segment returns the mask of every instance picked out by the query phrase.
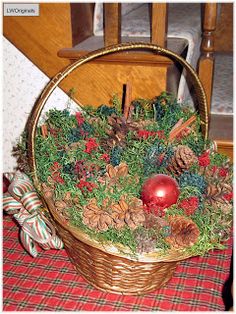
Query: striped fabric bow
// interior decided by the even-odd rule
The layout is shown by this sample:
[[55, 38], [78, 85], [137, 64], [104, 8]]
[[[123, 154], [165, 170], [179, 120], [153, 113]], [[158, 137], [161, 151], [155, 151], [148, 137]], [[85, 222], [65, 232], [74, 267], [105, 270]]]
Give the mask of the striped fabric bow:
[[26, 250], [31, 256], [36, 257], [38, 253], [36, 247], [36, 243], [45, 250], [52, 248], [55, 249], [63, 249], [63, 242], [58, 237], [55, 232], [55, 228], [53, 226], [40, 211], [40, 209], [43, 205], [36, 192], [28, 176], [20, 172], [16, 172], [16, 174], [6, 173], [5, 175], [11, 183], [8, 188], [8, 192], [3, 194], [3, 208], [6, 213], [12, 215], [14, 217], [21, 227], [20, 233], [20, 237], [22, 244]]

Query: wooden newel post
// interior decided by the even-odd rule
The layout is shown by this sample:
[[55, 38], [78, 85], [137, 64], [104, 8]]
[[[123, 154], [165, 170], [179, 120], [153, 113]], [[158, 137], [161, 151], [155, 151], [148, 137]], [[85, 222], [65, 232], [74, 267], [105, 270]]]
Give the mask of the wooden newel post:
[[216, 28], [217, 14], [217, 3], [204, 3], [204, 15], [202, 29], [203, 27], [202, 33], [201, 52], [201, 56], [199, 62], [198, 68], [199, 76], [205, 89], [206, 95], [207, 97], [208, 111], [210, 114], [211, 101], [213, 81], [214, 69], [214, 32]]

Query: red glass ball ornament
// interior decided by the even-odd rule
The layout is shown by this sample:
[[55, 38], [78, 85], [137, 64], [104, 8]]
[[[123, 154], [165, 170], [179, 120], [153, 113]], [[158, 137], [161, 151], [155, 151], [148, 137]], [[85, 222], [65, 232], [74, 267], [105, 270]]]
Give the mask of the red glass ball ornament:
[[4, 174], [3, 176], [3, 193], [6, 193], [8, 190], [8, 188], [10, 184], [10, 182]]
[[167, 175], [163, 174], [158, 174], [149, 178], [144, 182], [141, 193], [141, 198], [143, 202], [146, 206], [147, 211], [156, 214], [159, 210], [163, 211], [164, 209], [169, 207], [177, 202], [180, 192], [179, 187], [177, 181], [173, 178]]

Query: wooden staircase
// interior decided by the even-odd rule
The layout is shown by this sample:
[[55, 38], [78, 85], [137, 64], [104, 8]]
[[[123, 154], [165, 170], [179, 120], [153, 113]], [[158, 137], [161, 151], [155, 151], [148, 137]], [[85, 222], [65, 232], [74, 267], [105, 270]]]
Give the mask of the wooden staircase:
[[[172, 62], [167, 58], [155, 54], [151, 52], [130, 51], [128, 52], [120, 52], [102, 57], [82, 66], [76, 74], [76, 76], [79, 80], [76, 97], [83, 104], [91, 104], [98, 106], [104, 103], [108, 105], [113, 96], [117, 95], [119, 99], [122, 99], [124, 86], [129, 81], [132, 85], [132, 94], [133, 98], [152, 98], [160, 93], [167, 88], [167, 69]], [[71, 48], [65, 48], [58, 51], [58, 57], [65, 58], [71, 62], [76, 60], [81, 56], [89, 52], [103, 47], [121, 43], [121, 3], [104, 3], [104, 37], [91, 36], [77, 45]], [[150, 42], [164, 46], [166, 42], [166, 4], [152, 4], [153, 20], [157, 19], [162, 22], [159, 26], [159, 32], [154, 32]], [[130, 39], [126, 41], [136, 41]], [[153, 21], [153, 27], [156, 27]]]

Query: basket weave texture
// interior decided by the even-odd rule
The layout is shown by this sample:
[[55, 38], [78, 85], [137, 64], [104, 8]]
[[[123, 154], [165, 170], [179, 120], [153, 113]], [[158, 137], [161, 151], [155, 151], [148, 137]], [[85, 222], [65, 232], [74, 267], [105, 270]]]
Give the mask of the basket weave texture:
[[[65, 244], [65, 248], [72, 262], [80, 274], [91, 284], [97, 288], [105, 291], [130, 295], [143, 294], [154, 290], [162, 286], [172, 277], [178, 262], [191, 256], [192, 255], [182, 250], [173, 250], [166, 255], [153, 254], [149, 253], [140, 255], [138, 259], [123, 253], [111, 245], [105, 246], [91, 239], [81, 231], [71, 226], [65, 225], [62, 218], [58, 215], [55, 209], [54, 204], [50, 196], [44, 195], [44, 201], [48, 208], [53, 222], [59, 235]], [[168, 50], [152, 44], [138, 43], [127, 43], [108, 47], [91, 53], [81, 58], [67, 67], [64, 71], [57, 74], [48, 84], [33, 109], [28, 125], [28, 148], [29, 160], [31, 169], [34, 174], [34, 183], [39, 188], [39, 181], [36, 173], [37, 167], [35, 157], [35, 143], [36, 129], [39, 118], [43, 108], [52, 92], [64, 78], [81, 65], [103, 55], [115, 52], [137, 49], [146, 49], [166, 56], [180, 63], [185, 68], [191, 79], [196, 92], [201, 122], [202, 131], [205, 139], [208, 135], [208, 116], [206, 98], [204, 90], [200, 81], [195, 71], [183, 58]]]

